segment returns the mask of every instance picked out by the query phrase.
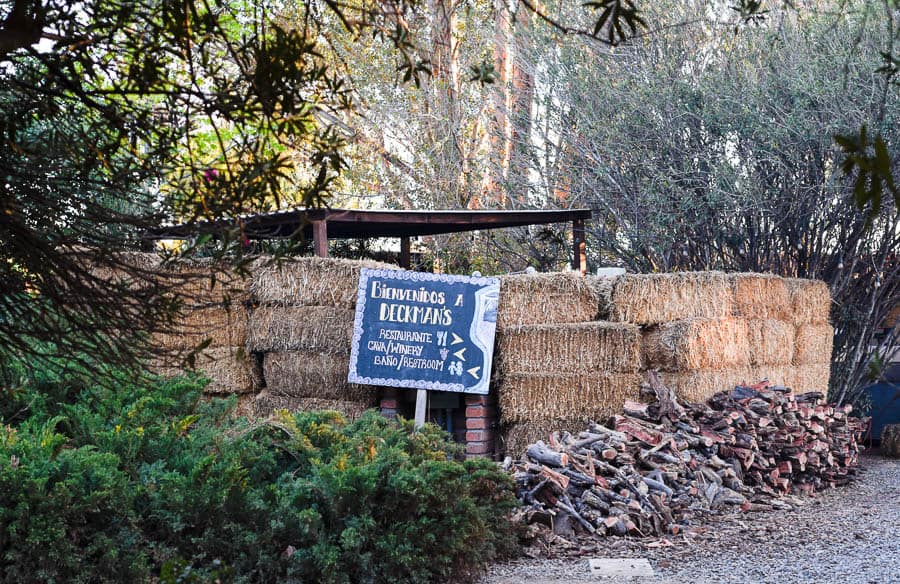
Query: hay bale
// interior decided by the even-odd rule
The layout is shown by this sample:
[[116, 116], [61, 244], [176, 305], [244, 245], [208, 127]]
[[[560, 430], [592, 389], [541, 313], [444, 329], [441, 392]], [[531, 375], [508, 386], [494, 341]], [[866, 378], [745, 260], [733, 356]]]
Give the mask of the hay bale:
[[796, 384], [796, 369], [794, 366], [781, 364], [777, 365], [771, 364], [767, 364], [752, 367], [752, 374], [748, 380], [748, 382], [754, 383], [767, 380], [773, 385], [782, 386], [793, 389]]
[[366, 411], [371, 408], [374, 404], [345, 400], [310, 398], [302, 398], [273, 395], [265, 390], [255, 397], [254, 412], [257, 417], [267, 417], [277, 410], [284, 409], [293, 413], [301, 411], [337, 411], [350, 421], [358, 419]]
[[621, 373], [592, 373], [588, 374], [510, 374], [503, 377], [498, 389], [498, 402], [502, 422], [541, 421], [559, 419], [600, 421], [620, 411], [626, 399], [638, 400], [641, 376], [637, 374]]
[[497, 349], [495, 358], [498, 364], [498, 370], [508, 373], [519, 372], [563, 373], [616, 372], [637, 372], [640, 365], [640, 330], [638, 326], [616, 323], [595, 322], [588, 323], [545, 325], [531, 325], [503, 328], [497, 335]]
[[786, 278], [785, 283], [790, 297], [792, 316], [792, 322], [796, 325], [811, 323], [823, 324], [828, 322], [830, 313], [831, 301], [831, 295], [827, 283], [817, 280], [794, 278]]
[[237, 403], [232, 413], [233, 418], [241, 417], [248, 418], [254, 418], [256, 415], [256, 399], [258, 394], [252, 393], [254, 394], [247, 394], [239, 395], [237, 399]]
[[[195, 358], [194, 369], [210, 379], [210, 383], [203, 389], [206, 394], [241, 394], [259, 391], [261, 385], [261, 376], [259, 366], [256, 360], [252, 355], [248, 355], [242, 347], [221, 347], [202, 351]], [[185, 373], [191, 369], [186, 366], [159, 363], [150, 366], [150, 370], [163, 377], [175, 377]]]
[[538, 273], [532, 274], [500, 276], [500, 291], [497, 324], [498, 328], [535, 324], [555, 324], [585, 322], [594, 321], [598, 315], [599, 305], [598, 291], [587, 278], [573, 273]]
[[667, 386], [674, 390], [677, 396], [685, 401], [700, 402], [704, 401], [714, 394], [720, 391], [733, 389], [737, 384], [751, 384], [758, 381], [754, 376], [754, 371], [749, 367], [736, 367], [736, 368], [712, 371], [708, 370], [701, 370], [682, 372], [660, 372], [660, 379]]
[[704, 370], [717, 370], [749, 365], [750, 357], [748, 327], [745, 320], [730, 318], [692, 318], [663, 324], [647, 329], [643, 336], [642, 346], [644, 367], [648, 369], [656, 369], [668, 371]]
[[791, 322], [793, 318], [793, 311], [789, 291], [784, 279], [771, 274], [739, 273], [729, 275], [733, 293], [733, 316], [755, 319], [773, 319]]
[[888, 424], [883, 427], [880, 440], [880, 447], [882, 454], [888, 457], [900, 458], [900, 424]]
[[328, 306], [355, 310], [360, 273], [362, 268], [383, 269], [400, 269], [396, 266], [372, 261], [359, 261], [330, 258], [304, 257], [254, 268], [250, 286], [252, 300], [260, 304], [304, 306]]
[[804, 324], [796, 327], [794, 355], [793, 353], [793, 365], [804, 365], [829, 361], [832, 353], [834, 336], [834, 328], [828, 324]]
[[750, 365], [790, 365], [793, 359], [795, 336], [795, 328], [792, 324], [772, 319], [754, 319], [748, 321]]
[[500, 449], [503, 455], [510, 456], [514, 459], [522, 459], [529, 445], [541, 440], [547, 442], [551, 432], [557, 432], [568, 431], [573, 434], [583, 431], [587, 428], [586, 422], [577, 420], [543, 420], [505, 424], [501, 428], [499, 433], [500, 441]]
[[243, 346], [247, 342], [249, 317], [247, 309], [241, 306], [229, 309], [218, 307], [185, 310], [175, 320], [172, 328], [152, 334], [152, 344], [166, 350], [191, 350], [205, 340], [210, 339], [210, 348]]
[[815, 363], [795, 366], [795, 380], [792, 389], [797, 393], [801, 393], [811, 391], [820, 391], [828, 394], [830, 379], [830, 362]]
[[291, 307], [281, 306], [260, 306], [250, 312], [247, 346], [250, 351], [272, 351], [301, 350], [339, 355], [350, 355], [355, 311], [343, 308], [306, 306]]
[[726, 275], [718, 272], [686, 272], [684, 273], [627, 275], [617, 278], [612, 290], [610, 320], [645, 325], [662, 323], [693, 318], [724, 318], [732, 315], [732, 295]]
[[377, 393], [377, 386], [352, 384], [347, 381], [349, 366], [349, 356], [342, 356], [304, 351], [266, 353], [263, 358], [263, 376], [267, 390], [274, 395], [301, 398], [335, 399], [368, 402], [374, 400]]
[[126, 285], [132, 290], [149, 292], [154, 291], [173, 296], [186, 307], [235, 306], [249, 301], [249, 279], [235, 273], [232, 265], [226, 262], [208, 259], [188, 260], [179, 259], [164, 261], [159, 254], [134, 252], [123, 252], [95, 258], [91, 273], [99, 279], [114, 285]]
[[586, 281], [594, 290], [598, 300], [598, 320], [604, 320], [609, 319], [612, 306], [612, 298], [614, 287], [622, 276], [586, 276]]

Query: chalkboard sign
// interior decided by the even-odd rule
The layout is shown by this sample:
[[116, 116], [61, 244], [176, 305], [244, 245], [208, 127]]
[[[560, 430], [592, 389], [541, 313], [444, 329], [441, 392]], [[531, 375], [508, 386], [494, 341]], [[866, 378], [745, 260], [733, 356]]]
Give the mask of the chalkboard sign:
[[360, 277], [348, 381], [352, 383], [479, 394], [488, 394], [499, 295], [499, 279], [493, 278], [455, 276], [404, 271], [363, 269]]

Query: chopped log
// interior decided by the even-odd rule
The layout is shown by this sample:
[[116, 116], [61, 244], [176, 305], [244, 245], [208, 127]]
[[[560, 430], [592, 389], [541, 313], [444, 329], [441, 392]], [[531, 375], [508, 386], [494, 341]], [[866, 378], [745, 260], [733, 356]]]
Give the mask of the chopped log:
[[568, 454], [552, 450], [545, 445], [541, 440], [536, 443], [529, 446], [526, 452], [527, 456], [533, 460], [543, 465], [558, 467], [565, 467], [568, 463]]

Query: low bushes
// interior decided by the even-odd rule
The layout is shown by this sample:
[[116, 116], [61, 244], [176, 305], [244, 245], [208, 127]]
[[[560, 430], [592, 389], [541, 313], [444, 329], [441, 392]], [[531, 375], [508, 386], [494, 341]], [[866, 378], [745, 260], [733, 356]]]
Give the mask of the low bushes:
[[264, 423], [232, 417], [233, 401], [201, 399], [203, 380], [192, 378], [158, 381], [150, 389], [123, 380], [115, 390], [111, 384], [92, 385], [84, 375], [70, 374], [64, 378], [33, 380], [14, 392], [7, 387], [0, 425], [0, 582], [232, 581], [237, 582], [424, 582], [466, 578], [484, 562], [512, 549], [511, 530], [497, 522], [514, 503], [510, 481], [491, 462], [465, 459], [436, 426], [415, 433], [407, 423], [394, 424], [371, 412], [352, 424], [335, 412], [290, 414], [282, 411]]

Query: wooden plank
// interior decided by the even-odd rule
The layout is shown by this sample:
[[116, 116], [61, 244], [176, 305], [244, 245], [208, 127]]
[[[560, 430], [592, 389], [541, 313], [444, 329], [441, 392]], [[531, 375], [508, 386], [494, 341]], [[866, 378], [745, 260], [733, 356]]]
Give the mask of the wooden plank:
[[410, 269], [411, 265], [411, 241], [410, 237], [401, 237], [400, 244], [401, 242], [400, 251], [399, 264], [401, 268]]
[[422, 427], [425, 423], [427, 400], [427, 390], [417, 390], [414, 423], [414, 427], [417, 429]]
[[[587, 209], [561, 210], [502, 211], [459, 211], [449, 210], [425, 211], [321, 209], [308, 209], [249, 216], [242, 218], [247, 236], [251, 239], [294, 238], [313, 235], [313, 226], [318, 221], [329, 222], [328, 235], [331, 239], [377, 237], [407, 237], [531, 225], [576, 222], [591, 218], [591, 211]], [[234, 220], [222, 220], [212, 222], [200, 221], [152, 229], [143, 235], [147, 239], [175, 239], [191, 237], [203, 233], [215, 233], [234, 226]]]
[[579, 218], [572, 221], [573, 243], [573, 250], [572, 269], [579, 272], [583, 275], [587, 272], [586, 250], [585, 235], [584, 220]]
[[328, 257], [328, 239], [327, 222], [324, 220], [312, 221], [313, 231], [313, 239], [315, 255], [319, 257]]

